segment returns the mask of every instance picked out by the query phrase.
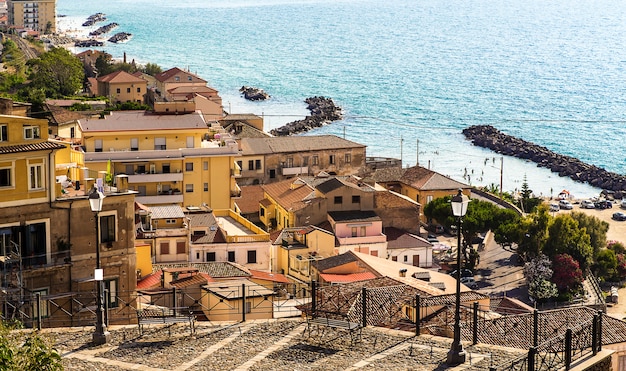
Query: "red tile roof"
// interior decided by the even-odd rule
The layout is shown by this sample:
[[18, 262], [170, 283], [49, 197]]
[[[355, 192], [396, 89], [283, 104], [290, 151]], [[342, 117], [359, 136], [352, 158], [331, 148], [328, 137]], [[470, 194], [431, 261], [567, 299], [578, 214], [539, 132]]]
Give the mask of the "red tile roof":
[[159, 270], [145, 277], [139, 281], [137, 283], [137, 288], [138, 290], [143, 289], [148, 289], [158, 287], [161, 285], [161, 278], [163, 274], [163, 270]]
[[191, 286], [198, 286], [205, 285], [210, 282], [216, 282], [212, 277], [205, 273], [200, 272], [200, 273], [185, 277], [169, 283], [173, 286], [177, 288], [183, 288]]
[[117, 71], [96, 79], [100, 82], [117, 83], [146, 83], [146, 81], [127, 72], [123, 71]]
[[336, 283], [357, 282], [372, 279], [377, 277], [371, 272], [361, 272], [363, 273], [344, 274], [346, 275], [338, 274], [328, 274], [320, 273], [320, 277], [321, 277], [327, 282], [332, 283]]
[[250, 272], [252, 276], [250, 278], [254, 279], [258, 279], [275, 282], [282, 283], [290, 283], [286, 276], [282, 274], [276, 273], [265, 272], [257, 270], [249, 269]]

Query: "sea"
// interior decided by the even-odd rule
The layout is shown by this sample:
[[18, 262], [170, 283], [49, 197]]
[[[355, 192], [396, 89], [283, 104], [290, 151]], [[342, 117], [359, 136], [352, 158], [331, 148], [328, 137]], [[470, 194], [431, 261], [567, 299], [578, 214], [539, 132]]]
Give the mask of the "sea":
[[[131, 40], [118, 44], [106, 42], [101, 48], [117, 59], [141, 64], [156, 63], [164, 70], [176, 66], [199, 75], [221, 94], [226, 112], [263, 115], [266, 132], [308, 115], [304, 99], [315, 96], [331, 97], [342, 109], [345, 118], [301, 135], [332, 134], [367, 145], [367, 156], [402, 158], [403, 167], [418, 164], [465, 183], [477, 186], [494, 186], [512, 193], [518, 192], [525, 181], [536, 196], [555, 197], [564, 189], [577, 199], [597, 196], [602, 190], [564, 178], [534, 164], [473, 146], [461, 132], [470, 125], [491, 125], [506, 133], [620, 174], [626, 174], [626, 21], [626, 3], [597, 0], [256, 0], [187, 0], [183, 2], [162, 0], [57, 0], [58, 29], [71, 35], [85, 37], [92, 30], [111, 21], [120, 24], [113, 32], [131, 32]], [[264, 89], [272, 98], [262, 102], [247, 102], [238, 91], [243, 85]], [[81, 26], [89, 15], [104, 12], [108, 20], [91, 27]]]

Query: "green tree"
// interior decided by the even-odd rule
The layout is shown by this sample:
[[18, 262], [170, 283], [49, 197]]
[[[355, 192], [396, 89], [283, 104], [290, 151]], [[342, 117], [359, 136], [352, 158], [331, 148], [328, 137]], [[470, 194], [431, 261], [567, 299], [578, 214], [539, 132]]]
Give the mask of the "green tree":
[[598, 252], [607, 245], [606, 237], [609, 227], [608, 223], [592, 215], [581, 212], [572, 212], [570, 214], [572, 218], [578, 222], [578, 227], [586, 229], [586, 233], [590, 236], [590, 243], [593, 249], [594, 257], [598, 254]]
[[38, 58], [30, 60], [27, 64], [31, 67], [30, 80], [31, 78], [31, 87], [36, 88], [44, 89], [47, 97], [60, 97], [72, 95], [81, 89], [84, 78], [84, 73], [82, 64], [79, 59], [63, 48], [52, 48], [51, 50], [43, 54]]
[[156, 64], [152, 63], [148, 63], [142, 68], [142, 72], [143, 72], [149, 75], [154, 76], [162, 72], [162, 68]]
[[512, 219], [502, 224], [495, 232], [495, 241], [501, 244], [506, 245], [514, 246], [521, 259], [527, 262], [540, 255], [547, 240], [548, 236], [548, 229], [554, 220], [549, 214], [547, 207], [544, 205], [539, 205], [532, 213], [518, 220]]
[[613, 250], [607, 249], [603, 249], [597, 254], [593, 269], [595, 274], [598, 278], [602, 280], [607, 281], [619, 280], [619, 276], [617, 268], [618, 266], [618, 261], [617, 256]]
[[560, 254], [570, 254], [579, 264], [581, 269], [584, 271], [589, 268], [593, 260], [593, 249], [590, 242], [590, 237], [584, 228], [579, 228], [577, 221], [568, 214], [563, 214], [554, 218], [554, 222], [549, 228], [549, 236], [544, 247], [543, 252], [551, 259]]
[[532, 197], [533, 191], [529, 187], [527, 181], [526, 175], [524, 175], [523, 182], [521, 188], [520, 195], [521, 193], [521, 198], [518, 203], [518, 207], [519, 206], [523, 212], [528, 213], [532, 212], [536, 207], [542, 203], [541, 199], [536, 197]]

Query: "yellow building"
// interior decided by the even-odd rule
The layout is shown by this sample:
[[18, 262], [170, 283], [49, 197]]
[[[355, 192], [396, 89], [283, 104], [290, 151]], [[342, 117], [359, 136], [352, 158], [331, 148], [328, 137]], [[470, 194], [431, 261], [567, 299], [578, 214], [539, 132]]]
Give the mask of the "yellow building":
[[8, 0], [7, 3], [8, 8], [9, 26], [28, 29], [48, 34], [56, 32], [56, 0]]
[[111, 178], [118, 174], [127, 174], [129, 188], [138, 192], [136, 201], [145, 205], [176, 204], [182, 206], [198, 206], [205, 205], [215, 209], [231, 209], [231, 198], [240, 197], [240, 190], [235, 180], [239, 173], [235, 160], [239, 153], [236, 142], [216, 123], [209, 126], [200, 113], [159, 115], [140, 111], [118, 111], [98, 118], [79, 120], [79, 126], [82, 134], [85, 151], [85, 164], [89, 169], [89, 177]]
[[305, 283], [309, 283], [311, 279], [311, 266], [312, 262], [335, 255], [335, 237], [332, 232], [313, 226], [308, 227], [292, 228], [287, 228], [282, 231], [273, 248], [275, 258], [272, 267], [272, 271], [284, 274], [298, 282]]
[[147, 88], [147, 81], [141, 78], [135, 76], [124, 71], [117, 71], [97, 78], [98, 86], [98, 92], [100, 95], [108, 97], [112, 104], [130, 102], [143, 103]]
[[0, 208], [21, 206], [25, 204], [34, 204], [53, 200], [55, 193], [49, 190], [54, 189], [55, 179], [54, 165], [56, 152], [65, 149], [65, 145], [48, 141], [48, 124], [46, 120], [35, 119], [17, 116], [0, 115]]

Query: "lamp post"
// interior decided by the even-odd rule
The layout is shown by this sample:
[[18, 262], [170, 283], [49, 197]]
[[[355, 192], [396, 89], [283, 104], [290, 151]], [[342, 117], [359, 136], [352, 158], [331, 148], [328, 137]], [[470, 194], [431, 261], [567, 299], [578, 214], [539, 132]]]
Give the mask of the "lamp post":
[[110, 333], [107, 330], [104, 321], [104, 316], [102, 292], [103, 271], [100, 264], [100, 248], [99, 244], [100, 238], [99, 213], [102, 209], [104, 194], [97, 189], [96, 185], [88, 194], [91, 211], [95, 213], [96, 235], [96, 268], [94, 272], [94, 279], [97, 283], [96, 312], [96, 328], [92, 338], [94, 344], [98, 345], [107, 343], [110, 337]]
[[451, 198], [452, 214], [457, 218], [457, 254], [456, 283], [456, 300], [455, 311], [454, 334], [454, 339], [451, 348], [447, 354], [447, 359], [446, 363], [450, 365], [455, 365], [464, 363], [466, 359], [466, 355], [461, 343], [460, 316], [460, 300], [461, 278], [461, 227], [462, 217], [466, 214], [469, 201], [468, 197], [463, 194], [460, 188], [457, 195]]

